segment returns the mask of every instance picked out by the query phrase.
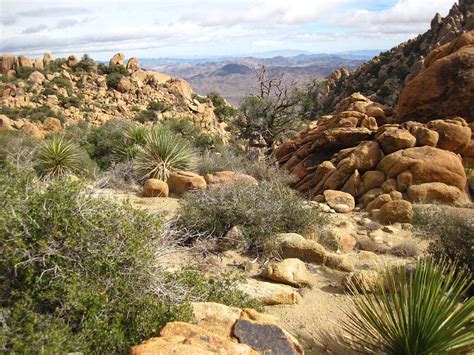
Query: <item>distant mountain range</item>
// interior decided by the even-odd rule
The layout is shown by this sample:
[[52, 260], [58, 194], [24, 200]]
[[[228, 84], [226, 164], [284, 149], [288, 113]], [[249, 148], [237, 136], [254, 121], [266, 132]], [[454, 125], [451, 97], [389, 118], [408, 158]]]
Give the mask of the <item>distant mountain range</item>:
[[337, 54], [311, 53], [299, 51], [285, 50], [268, 52], [245, 57], [220, 57], [198, 58], [143, 58], [139, 60], [142, 67], [166, 73], [173, 76], [180, 77], [190, 82], [196, 92], [204, 95], [212, 91], [217, 91], [231, 102], [236, 103], [245, 95], [251, 93], [255, 83], [255, 69], [262, 65], [266, 65], [270, 76], [276, 76], [284, 73], [286, 82], [294, 82], [300, 85], [312, 78], [323, 78], [335, 70], [345, 66], [353, 70], [362, 63], [376, 55], [379, 51], [369, 50], [341, 52]]

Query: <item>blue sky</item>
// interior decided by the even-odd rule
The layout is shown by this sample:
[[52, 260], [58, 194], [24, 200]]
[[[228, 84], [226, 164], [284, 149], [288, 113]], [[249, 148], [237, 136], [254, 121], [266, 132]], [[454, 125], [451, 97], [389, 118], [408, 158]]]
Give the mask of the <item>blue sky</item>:
[[221, 55], [241, 55], [285, 49], [303, 50], [313, 52], [332, 52], [363, 49], [386, 49], [427, 30], [434, 15], [438, 12], [445, 16], [454, 2], [450, 0], [227, 0], [145, 0], [123, 1], [99, 0], [66, 0], [48, 1], [0, 0], [0, 52], [38, 56], [47, 50], [58, 56], [87, 53], [97, 59], [108, 59], [114, 52], [123, 51], [127, 56], [150, 57], [197, 57]]

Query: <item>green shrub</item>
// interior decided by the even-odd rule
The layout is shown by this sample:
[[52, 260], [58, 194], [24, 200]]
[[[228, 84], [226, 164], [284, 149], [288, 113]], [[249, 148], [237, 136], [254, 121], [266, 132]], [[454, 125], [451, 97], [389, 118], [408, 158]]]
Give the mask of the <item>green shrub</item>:
[[2, 259], [0, 263], [1, 279], [3, 338], [4, 350], [20, 353], [32, 353], [40, 350], [44, 353], [60, 353], [80, 351], [86, 353], [127, 353], [130, 347], [155, 334], [166, 322], [176, 319], [190, 320], [184, 306], [172, 306], [156, 297], [150, 289], [152, 275], [156, 272], [154, 254], [161, 229], [161, 222], [154, 217], [133, 209], [129, 206], [89, 197], [81, 192], [79, 186], [63, 181], [48, 186], [44, 189], [32, 188], [32, 181], [27, 178], [1, 176], [0, 211], [2, 250]]
[[106, 78], [106, 83], [108, 88], [111, 89], [116, 89], [118, 84], [120, 80], [124, 75], [120, 73], [116, 72], [111, 72], [113, 73], [108, 74]]
[[45, 66], [44, 71], [46, 73], [54, 73], [59, 72], [63, 70], [62, 66], [65, 65], [67, 60], [64, 58], [58, 58], [49, 63]]
[[111, 120], [100, 126], [93, 128], [87, 138], [87, 149], [91, 158], [98, 164], [101, 169], [106, 169], [113, 165], [114, 163], [121, 162], [127, 159], [122, 153], [125, 148], [125, 134], [133, 124], [127, 121], [115, 119], [116, 120]]
[[140, 112], [137, 117], [136, 120], [141, 123], [153, 122], [157, 122], [158, 121], [158, 117], [156, 112], [152, 110], [144, 110]]
[[130, 74], [128, 70], [125, 66], [119, 65], [110, 65], [108, 66], [102, 63], [101, 62], [98, 66], [98, 70], [99, 74], [103, 75], [106, 74], [120, 74], [123, 76], [129, 76]]
[[211, 92], [206, 96], [210, 99], [214, 106], [214, 112], [216, 116], [220, 122], [227, 122], [231, 118], [235, 116], [238, 112], [238, 110], [226, 103], [225, 99], [221, 95], [216, 92]]
[[30, 67], [19, 67], [15, 69], [16, 71], [16, 77], [19, 79], [27, 80], [31, 74], [32, 73], [36, 71], [42, 72], [43, 71], [38, 68]]
[[160, 239], [162, 232], [161, 220], [155, 216], [133, 208], [127, 203], [118, 203], [85, 194], [79, 185], [63, 180], [57, 180], [49, 184], [42, 184], [21, 170], [8, 168], [0, 171], [0, 247], [2, 251], [0, 262], [0, 293], [2, 297], [0, 312], [1, 319], [0, 340], [3, 352], [21, 354], [42, 352], [46, 354], [76, 352], [96, 354], [126, 354], [132, 346], [158, 334], [161, 328], [169, 321], [193, 321], [188, 301], [213, 301], [239, 307], [260, 306], [236, 289], [237, 276], [208, 277], [195, 270], [171, 273], [164, 271], [154, 253], [169, 249]]
[[153, 101], [151, 102], [150, 102], [147, 108], [149, 110], [160, 112], [164, 112], [168, 110], [168, 105], [160, 101]]
[[206, 97], [204, 97], [195, 93], [192, 93], [192, 99], [197, 100], [199, 103], [204, 104], [208, 102], [208, 98]]
[[61, 88], [63, 88], [67, 91], [68, 95], [72, 95], [73, 91], [73, 88], [71, 80], [63, 76], [58, 76], [60, 77], [55, 77], [51, 82]]
[[136, 168], [141, 180], [149, 178], [157, 178], [166, 181], [171, 172], [178, 170], [188, 170], [193, 169], [195, 158], [187, 141], [180, 137], [164, 130], [157, 129], [153, 129], [145, 136], [145, 143], [141, 148], [136, 157]]
[[213, 173], [226, 170], [238, 172], [250, 175], [260, 181], [268, 181], [278, 183], [284, 185], [289, 185], [295, 181], [295, 177], [287, 173], [287, 172], [272, 165], [267, 161], [253, 159], [240, 152], [233, 151], [230, 147], [225, 147], [227, 148], [214, 151], [205, 151], [201, 156], [198, 162], [197, 170], [201, 176], [209, 173]]
[[293, 190], [286, 186], [273, 182], [264, 181], [256, 185], [241, 182], [233, 184], [229, 184], [211, 189], [192, 192], [185, 195], [178, 224], [203, 233], [209, 233], [218, 238], [223, 237], [228, 230], [239, 225], [250, 249], [261, 249], [275, 233], [288, 232], [304, 233], [308, 232], [319, 223], [324, 222], [320, 214], [307, 207], [304, 200]]
[[88, 73], [95, 72], [97, 68], [97, 67], [94, 61], [88, 54], [84, 54], [79, 62], [71, 69], [75, 72], [84, 72]]
[[464, 299], [464, 295], [472, 282], [467, 272], [456, 272], [456, 267], [445, 262], [436, 262], [429, 258], [428, 260], [418, 260], [415, 270], [411, 272], [404, 266], [399, 266], [394, 270], [387, 270], [386, 281], [381, 280], [374, 294], [364, 292], [360, 297], [355, 285], [350, 286], [354, 299], [354, 304], [346, 313], [349, 318], [343, 322], [343, 327], [365, 351], [389, 354], [452, 354], [472, 351], [474, 344], [473, 320], [474, 308], [474, 298]]
[[438, 258], [447, 258], [452, 261], [457, 261], [467, 267], [471, 272], [474, 271], [474, 254], [469, 246], [472, 246], [474, 242], [474, 225], [467, 219], [454, 215], [452, 211], [444, 210], [443, 206], [431, 206], [427, 208], [420, 207], [414, 208], [414, 214], [412, 222], [416, 232], [421, 237], [427, 237], [434, 240], [430, 245], [429, 250]]
[[43, 122], [45, 118], [50, 117], [58, 118], [62, 122], [64, 122], [65, 118], [63, 114], [53, 111], [48, 105], [42, 105], [42, 106], [31, 108], [33, 107], [26, 107], [19, 110], [10, 110], [11, 114], [9, 117], [13, 119], [20, 118], [26, 118], [33, 122]]
[[8, 163], [18, 166], [18, 168], [26, 171], [33, 168], [33, 156], [35, 148], [39, 145], [40, 140], [24, 133], [24, 132], [17, 130], [7, 130], [3, 131], [0, 131], [0, 168], [5, 169]]
[[81, 106], [81, 100], [76, 96], [68, 96], [68, 97], [61, 95], [57, 95], [59, 102], [59, 103], [62, 107], [67, 108], [73, 107], [80, 108]]
[[43, 141], [38, 150], [36, 156], [37, 163], [35, 169], [42, 178], [48, 179], [65, 176], [69, 174], [83, 175], [87, 176], [92, 174], [89, 162], [90, 160], [86, 152], [81, 150], [79, 146], [61, 136], [53, 136], [52, 138], [46, 139]]

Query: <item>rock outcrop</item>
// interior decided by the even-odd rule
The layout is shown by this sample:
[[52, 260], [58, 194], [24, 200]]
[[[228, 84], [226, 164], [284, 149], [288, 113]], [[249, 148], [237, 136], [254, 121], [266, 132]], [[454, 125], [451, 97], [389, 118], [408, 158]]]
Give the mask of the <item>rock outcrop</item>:
[[[374, 101], [393, 107], [397, 105], [400, 93], [405, 84], [417, 76], [429, 60], [428, 53], [437, 47], [442, 46], [454, 40], [464, 31], [474, 30], [474, 3], [470, 0], [460, 0], [458, 4], [454, 4], [446, 18], [437, 13], [432, 20], [430, 29], [417, 37], [380, 54], [350, 73], [344, 68], [333, 73], [327, 78], [328, 88], [324, 107], [332, 108], [337, 103], [354, 92], [360, 92]], [[444, 80], [451, 80], [446, 72]]]
[[[72, 55], [65, 59], [54, 60], [50, 53], [45, 53], [42, 59], [31, 59], [23, 56], [15, 57], [10, 54], [4, 54], [0, 59], [1, 75], [9, 79], [17, 76], [16, 70], [22, 70], [27, 67], [34, 67], [36, 70], [30, 74], [27, 80], [19, 78], [13, 81], [0, 82], [0, 105], [14, 110], [18, 109], [24, 112], [34, 111], [44, 106], [64, 118], [66, 125], [76, 122], [86, 121], [94, 125], [100, 125], [113, 118], [136, 120], [140, 112], [148, 109], [150, 104], [159, 102], [162, 108], [156, 111], [157, 120], [162, 121], [172, 117], [188, 117], [206, 133], [216, 134], [226, 140], [228, 136], [224, 123], [219, 123], [214, 113], [214, 107], [211, 101], [203, 98], [198, 99], [187, 81], [158, 72], [141, 70], [137, 58], [129, 58], [125, 68], [125, 56], [121, 53], [114, 55], [109, 64], [125, 69], [115, 68], [121, 73], [112, 78], [93, 67], [83, 69], [77, 57]], [[37, 119], [35, 123], [39, 131], [45, 130]], [[28, 120], [28, 114], [20, 118]], [[75, 69], [78, 64], [81, 69]], [[48, 70], [43, 69], [48, 65]], [[128, 69], [129, 75], [125, 75]]]

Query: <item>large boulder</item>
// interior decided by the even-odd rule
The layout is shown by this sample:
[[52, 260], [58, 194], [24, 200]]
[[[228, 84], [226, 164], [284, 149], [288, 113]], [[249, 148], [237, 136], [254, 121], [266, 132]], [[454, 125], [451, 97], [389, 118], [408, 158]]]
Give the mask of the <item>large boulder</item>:
[[78, 60], [76, 56], [74, 55], [70, 55], [67, 59], [67, 64], [69, 67], [73, 67], [77, 65], [78, 64]]
[[324, 195], [326, 203], [338, 213], [346, 213], [352, 211], [355, 207], [355, 202], [354, 197], [350, 194], [345, 192], [333, 190], [325, 190]]
[[201, 176], [192, 172], [179, 171], [171, 173], [167, 181], [170, 191], [179, 195], [183, 193], [191, 190], [202, 189], [206, 189], [207, 185], [206, 180]]
[[469, 145], [471, 141], [471, 130], [464, 119], [458, 117], [454, 119], [440, 120], [435, 120], [428, 123], [428, 128], [439, 133], [439, 140], [437, 146], [438, 148], [451, 151], [457, 153], [463, 152]]
[[465, 171], [459, 156], [451, 152], [444, 150], [427, 146], [411, 148], [395, 152], [383, 158], [380, 163], [378, 169], [385, 173], [388, 178], [393, 178], [397, 180], [398, 191], [404, 192], [411, 185], [416, 185], [424, 183], [439, 182], [454, 186], [463, 191], [466, 185], [466, 176]]
[[143, 191], [143, 195], [146, 197], [168, 197], [169, 193], [169, 188], [167, 183], [161, 180], [157, 179], [147, 179], [144, 184]]
[[438, 182], [433, 182], [431, 183], [427, 183], [416, 185], [409, 186], [407, 190], [407, 194], [410, 201], [418, 203], [429, 203], [438, 202], [446, 204], [451, 204], [456, 202], [462, 197], [462, 193], [457, 187]]
[[43, 130], [51, 132], [57, 132], [61, 130], [62, 126], [61, 122], [59, 119], [52, 117], [48, 117], [46, 118], [45, 118], [42, 124]]
[[134, 57], [131, 57], [128, 61], [126, 67], [130, 72], [134, 72], [140, 69], [139, 62], [138, 64], [138, 59]]
[[33, 65], [31, 59], [25, 56], [20, 55], [17, 59], [17, 66], [21, 68], [30, 67], [34, 66]]
[[9, 71], [13, 69], [15, 60], [14, 56], [11, 54], [5, 53], [7, 54], [3, 54], [1, 64], [1, 71], [2, 75], [6, 76]]
[[5, 115], [0, 115], [0, 130], [9, 130], [13, 129], [12, 125], [12, 121]]
[[246, 283], [243, 283], [238, 286], [239, 290], [243, 292], [252, 298], [266, 305], [291, 304], [295, 304], [300, 303], [302, 299], [297, 289], [287, 285], [261, 281], [254, 279], [248, 279]]
[[377, 136], [377, 140], [385, 154], [389, 154], [399, 150], [414, 147], [416, 144], [416, 139], [408, 130], [400, 129], [390, 129]]
[[132, 87], [130, 79], [127, 77], [123, 76], [118, 80], [116, 88], [118, 92], [125, 93], [129, 91], [130, 91], [131, 87]]
[[238, 173], [231, 171], [221, 171], [210, 174], [207, 174], [203, 177], [206, 181], [208, 186], [211, 187], [222, 186], [222, 185], [234, 183], [238, 181], [242, 181], [247, 182], [251, 184], [258, 184], [257, 180], [251, 176], [242, 173]]
[[110, 59], [109, 64], [111, 66], [117, 65], [124, 66], [125, 60], [125, 55], [122, 53], [117, 53]]
[[45, 52], [43, 56], [43, 65], [46, 66], [52, 62], [54, 60], [52, 54], [49, 52]]
[[268, 253], [275, 253], [283, 258], [297, 258], [305, 262], [320, 264], [325, 264], [327, 256], [326, 255], [326, 251], [324, 247], [315, 241], [306, 239], [301, 235], [294, 233], [283, 233], [276, 235], [266, 247]]
[[300, 287], [305, 286], [310, 284], [309, 273], [304, 262], [299, 259], [295, 258], [290, 258], [279, 261], [273, 261], [268, 264], [264, 269], [261, 274], [262, 277], [270, 280], [282, 283], [288, 284], [295, 287]]
[[407, 201], [403, 200], [394, 200], [396, 201], [391, 201], [383, 205], [380, 210], [379, 217], [382, 223], [390, 224], [397, 223], [410, 223], [412, 218], [413, 212], [413, 207], [411, 203]]
[[42, 84], [45, 80], [45, 75], [38, 71], [34, 71], [29, 75], [28, 80], [31, 81], [36, 84]]
[[474, 77], [471, 72], [474, 65], [474, 31], [469, 31], [462, 34], [455, 40], [440, 47], [429, 53], [424, 62], [424, 69], [414, 78], [406, 84], [400, 95], [398, 107], [398, 118], [401, 122], [414, 119], [426, 122], [434, 118], [451, 117], [455, 115], [463, 117], [469, 122], [474, 120], [474, 107], [472, 103], [472, 94], [474, 90]]

